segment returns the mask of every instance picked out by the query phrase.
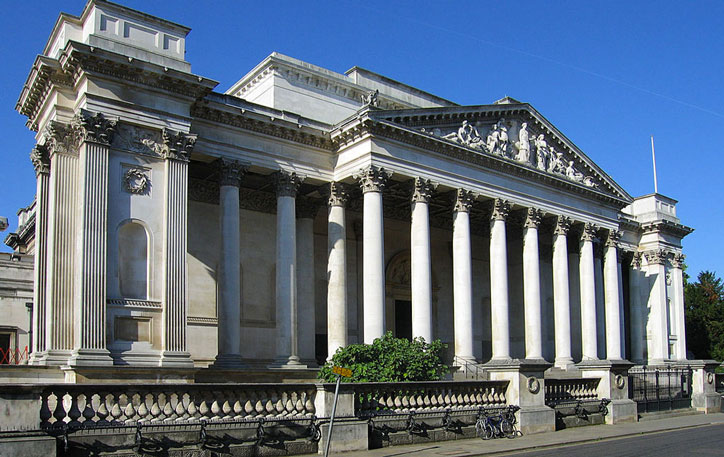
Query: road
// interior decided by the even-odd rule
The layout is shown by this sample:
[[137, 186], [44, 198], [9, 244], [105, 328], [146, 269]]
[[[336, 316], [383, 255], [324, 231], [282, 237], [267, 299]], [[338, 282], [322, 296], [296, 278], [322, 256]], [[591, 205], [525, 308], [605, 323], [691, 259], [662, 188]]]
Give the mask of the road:
[[678, 457], [699, 456], [724, 456], [724, 424], [703, 426], [679, 430], [647, 434], [640, 436], [617, 439], [611, 439], [599, 442], [587, 444], [566, 446], [558, 446], [544, 450], [508, 453], [498, 455], [529, 457], [571, 457], [575, 456], [596, 457], [659, 457], [674, 456]]

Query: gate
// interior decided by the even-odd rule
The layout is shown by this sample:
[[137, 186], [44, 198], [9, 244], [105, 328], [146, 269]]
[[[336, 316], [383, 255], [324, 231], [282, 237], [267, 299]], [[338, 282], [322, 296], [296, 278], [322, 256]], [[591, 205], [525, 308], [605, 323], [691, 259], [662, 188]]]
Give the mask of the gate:
[[638, 413], [662, 411], [687, 408], [691, 408], [692, 378], [692, 371], [690, 367], [684, 367], [649, 368], [645, 366], [638, 369], [629, 370], [629, 397], [637, 403]]

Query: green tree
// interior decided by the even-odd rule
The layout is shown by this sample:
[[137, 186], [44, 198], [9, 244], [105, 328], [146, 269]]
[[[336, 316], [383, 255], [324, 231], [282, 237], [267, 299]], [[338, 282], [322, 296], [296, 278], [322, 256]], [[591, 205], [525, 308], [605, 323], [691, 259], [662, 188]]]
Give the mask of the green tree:
[[441, 379], [443, 375], [447, 373], [448, 368], [442, 361], [442, 353], [447, 346], [438, 339], [428, 343], [421, 337], [410, 340], [393, 337], [392, 333], [388, 332], [383, 337], [375, 339], [372, 344], [354, 344], [337, 350], [332, 359], [325, 364], [320, 371], [319, 378], [328, 382], [336, 381], [336, 376], [331, 372], [333, 365], [351, 369], [353, 375], [349, 378], [342, 378], [343, 382], [391, 382], [414, 381], [433, 381]]
[[715, 273], [708, 271], [704, 271], [698, 274], [696, 283], [685, 282], [684, 290], [686, 311], [686, 332], [687, 348], [698, 358], [724, 360], [724, 286], [721, 279], [716, 277]]

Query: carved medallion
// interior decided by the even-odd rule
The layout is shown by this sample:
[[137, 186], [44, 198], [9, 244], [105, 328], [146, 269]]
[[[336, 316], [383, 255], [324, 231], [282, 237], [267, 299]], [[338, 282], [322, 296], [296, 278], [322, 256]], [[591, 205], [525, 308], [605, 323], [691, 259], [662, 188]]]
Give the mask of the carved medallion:
[[143, 195], [148, 194], [150, 187], [150, 179], [148, 175], [148, 171], [140, 168], [129, 168], [124, 172], [122, 180], [123, 188], [128, 192], [134, 194]]

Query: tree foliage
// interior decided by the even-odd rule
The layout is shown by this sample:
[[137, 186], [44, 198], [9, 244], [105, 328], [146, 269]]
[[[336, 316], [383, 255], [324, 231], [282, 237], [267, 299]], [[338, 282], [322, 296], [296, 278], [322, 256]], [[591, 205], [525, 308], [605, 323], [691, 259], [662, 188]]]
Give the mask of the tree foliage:
[[721, 279], [716, 277], [715, 272], [705, 271], [698, 274], [697, 282], [692, 283], [686, 282], [684, 288], [686, 312], [686, 332], [687, 348], [699, 359], [715, 359], [720, 361], [724, 360], [724, 286]]
[[336, 377], [331, 370], [334, 365], [349, 368], [352, 372], [352, 377], [342, 379], [343, 382], [391, 382], [414, 381], [431, 381], [440, 380], [449, 369], [442, 361], [442, 353], [447, 346], [439, 340], [435, 340], [430, 343], [425, 342], [423, 338], [419, 337], [411, 340], [396, 338], [389, 332], [382, 337], [375, 339], [371, 345], [359, 344], [354, 344], [337, 350], [332, 359], [325, 364], [320, 371], [319, 378], [328, 382], [336, 381]]

